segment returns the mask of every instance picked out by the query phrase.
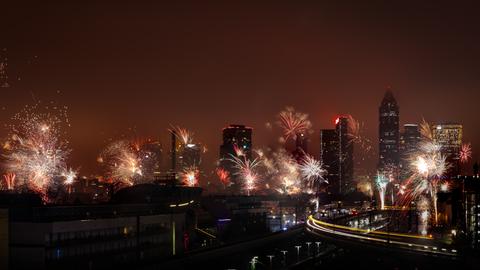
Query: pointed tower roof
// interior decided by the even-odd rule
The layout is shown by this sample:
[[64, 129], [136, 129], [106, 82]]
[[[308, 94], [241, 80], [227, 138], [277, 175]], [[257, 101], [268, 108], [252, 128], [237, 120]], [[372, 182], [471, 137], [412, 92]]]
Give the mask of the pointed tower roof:
[[384, 97], [381, 103], [381, 107], [388, 106], [397, 106], [397, 103], [391, 90], [391, 87], [387, 87], [387, 89], [385, 93]]

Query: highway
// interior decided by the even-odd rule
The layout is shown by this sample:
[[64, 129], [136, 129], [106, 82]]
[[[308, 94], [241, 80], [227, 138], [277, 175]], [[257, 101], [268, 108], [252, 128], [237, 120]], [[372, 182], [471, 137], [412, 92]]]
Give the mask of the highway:
[[440, 245], [430, 236], [423, 236], [407, 234], [382, 232], [383, 231], [373, 231], [354, 228], [328, 223], [317, 219], [310, 215], [307, 221], [307, 231], [318, 236], [326, 235], [331, 236], [345, 240], [354, 242], [380, 246], [383, 248], [387, 248], [401, 250], [405, 251], [437, 256], [448, 257], [455, 259], [458, 255], [458, 251], [453, 248]]

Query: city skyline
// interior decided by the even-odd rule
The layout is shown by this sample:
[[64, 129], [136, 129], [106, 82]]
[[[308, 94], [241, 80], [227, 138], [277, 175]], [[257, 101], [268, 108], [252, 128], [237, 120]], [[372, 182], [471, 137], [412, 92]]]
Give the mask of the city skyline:
[[0, 269], [233, 269], [250, 270], [283, 269], [476, 269], [480, 262], [480, 131], [476, 110], [480, 97], [480, 49], [480, 17], [476, 3], [425, 1], [211, 1], [19, 1], [1, 4], [0, 75]]
[[[475, 43], [474, 24], [466, 23], [477, 19], [467, 7], [431, 6], [425, 3], [415, 8], [398, 2], [394, 9], [381, 3], [366, 5], [365, 14], [351, 11], [355, 6], [316, 3], [297, 6], [293, 13], [290, 4], [280, 3], [274, 7], [260, 4], [239, 4], [234, 11], [226, 5], [194, 5], [156, 4], [135, 7], [135, 11], [143, 12], [142, 17], [128, 15], [129, 5], [117, 4], [114, 13], [107, 13], [108, 5], [93, 4], [76, 9], [63, 3], [33, 4], [31, 11], [25, 10], [22, 18], [12, 18], [22, 8], [11, 2], [2, 21], [10, 38], [0, 45], [8, 58], [9, 88], [0, 88], [3, 92], [1, 122], [7, 125], [12, 116], [25, 105], [40, 100], [68, 106], [71, 125], [67, 133], [73, 150], [70, 162], [84, 174], [99, 173], [96, 157], [109, 142], [123, 136], [160, 138], [164, 145], [168, 145], [168, 129], [171, 124], [183, 126], [195, 132], [197, 140], [209, 148], [204, 164], [213, 167], [217, 154], [215, 150], [221, 143], [221, 129], [230, 124], [245, 124], [254, 128], [253, 146], [274, 144], [278, 134], [271, 134], [264, 124], [275, 123], [277, 113], [288, 105], [310, 115], [314, 132], [310, 135], [309, 152], [318, 156], [320, 129], [332, 128], [337, 115], [350, 114], [365, 125], [365, 132], [372, 142], [377, 141], [377, 107], [387, 87], [391, 87], [401, 109], [400, 127], [407, 123], [420, 123], [424, 117], [429, 122], [458, 122], [464, 125], [464, 142], [472, 142], [473, 160], [478, 160], [479, 134], [470, 110], [476, 105], [478, 84], [475, 76], [477, 52], [469, 49]], [[370, 18], [372, 11], [381, 11], [377, 21]], [[328, 14], [342, 11], [340, 20]], [[402, 14], [413, 15], [413, 20], [405, 21]], [[368, 165], [374, 169], [377, 162], [374, 157]], [[260, 45], [267, 41], [281, 46]], [[399, 42], [407, 37], [416, 42]], [[418, 25], [418, 30], [411, 30], [411, 25]], [[422, 9], [436, 11], [423, 14]], [[7, 132], [2, 128], [0, 135], [5, 136]], [[372, 143], [376, 154], [377, 145]]]

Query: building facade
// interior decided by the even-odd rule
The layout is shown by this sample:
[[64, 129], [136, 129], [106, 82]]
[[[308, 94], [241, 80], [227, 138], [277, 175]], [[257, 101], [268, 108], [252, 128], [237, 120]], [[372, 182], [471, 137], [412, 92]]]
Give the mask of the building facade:
[[232, 182], [232, 187], [233, 191], [239, 192], [241, 188], [241, 184], [239, 181], [238, 177], [235, 177], [236, 173], [234, 166], [234, 163], [230, 160], [234, 157], [250, 160], [252, 157], [252, 133], [253, 129], [244, 125], [230, 125], [222, 130], [222, 136], [223, 142], [220, 147], [219, 160], [219, 165], [230, 173]]
[[324, 129], [320, 131], [320, 147], [321, 145], [320, 154], [320, 159], [322, 163], [325, 167], [327, 172], [326, 178], [329, 182], [329, 188], [330, 192], [334, 193], [338, 193], [338, 178], [339, 168], [338, 147], [338, 137], [337, 133], [335, 129]]
[[399, 151], [399, 142], [400, 138], [399, 133], [399, 107], [391, 91], [387, 90], [379, 108], [379, 157], [378, 170], [384, 174], [395, 174], [399, 167], [399, 162], [400, 158]]
[[327, 170], [327, 178], [330, 184], [329, 191], [335, 195], [343, 195], [352, 191], [356, 188], [353, 182], [354, 169], [353, 150], [353, 145], [349, 131], [349, 117], [341, 116], [335, 120], [335, 129], [325, 129], [320, 131], [320, 142], [321, 146], [320, 153], [320, 158]]
[[353, 144], [351, 140], [351, 136], [349, 133], [349, 124], [350, 118], [345, 116], [340, 116], [335, 120], [336, 130], [338, 138], [338, 160], [339, 164], [338, 179], [338, 190], [339, 194], [345, 194], [350, 192], [354, 190], [354, 186], [353, 179], [354, 171], [353, 148]]
[[[187, 237], [193, 231], [195, 221], [190, 220], [188, 213], [193, 212], [199, 201], [201, 189], [163, 186], [146, 184], [120, 190], [111, 202], [103, 204], [65, 205], [42, 205], [40, 199], [32, 200], [22, 194], [0, 193], [0, 237], [7, 240], [8, 250], [4, 251], [5, 246], [0, 246], [0, 257], [7, 255], [10, 269], [105, 269], [137, 267], [143, 264], [153, 263], [174, 255], [182, 254], [188, 247]], [[7, 236], [3, 229], [6, 225], [8, 229]], [[8, 215], [3, 215], [4, 209], [8, 209]]]
[[436, 124], [432, 126], [432, 131], [433, 141], [441, 146], [441, 151], [443, 155], [445, 155], [447, 163], [450, 165], [445, 176], [451, 178], [456, 176], [460, 174], [460, 152], [462, 145], [463, 132], [463, 128], [461, 124], [453, 123], [448, 123], [444, 124]]
[[418, 149], [419, 144], [421, 139], [421, 135], [420, 130], [418, 124], [405, 124], [403, 133], [401, 134], [399, 147], [400, 151], [400, 171], [401, 179], [404, 179], [410, 172], [410, 156], [415, 153]]

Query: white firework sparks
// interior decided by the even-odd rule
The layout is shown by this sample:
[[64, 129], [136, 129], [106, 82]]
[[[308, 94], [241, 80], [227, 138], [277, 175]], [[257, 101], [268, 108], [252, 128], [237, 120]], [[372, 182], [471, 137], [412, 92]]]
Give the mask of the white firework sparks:
[[[66, 167], [66, 159], [71, 151], [67, 148], [68, 142], [62, 138], [64, 134], [62, 128], [64, 125], [68, 125], [68, 118], [66, 114], [66, 107], [58, 107], [53, 105], [40, 108], [40, 103], [33, 106], [27, 106], [19, 113], [12, 118], [14, 124], [9, 126], [10, 132], [9, 138], [4, 144], [4, 161], [3, 165], [6, 171], [14, 174], [20, 183], [17, 187], [22, 186], [40, 193], [45, 200], [50, 200], [46, 194], [49, 188], [53, 188], [60, 184], [57, 180]], [[40, 113], [43, 110], [47, 112]]]
[[389, 180], [385, 175], [381, 173], [377, 173], [377, 176], [375, 180], [376, 185], [379, 192], [380, 204], [380, 208], [382, 211], [385, 207], [385, 196], [386, 188], [389, 182]]
[[122, 183], [129, 185], [133, 185], [135, 183], [141, 178], [142, 174], [141, 164], [140, 159], [136, 150], [131, 143], [125, 140], [123, 140], [114, 142], [108, 146], [102, 153], [99, 159], [107, 166], [107, 173], [114, 181]]
[[322, 163], [311, 156], [309, 155], [305, 155], [299, 167], [301, 174], [306, 181], [312, 186], [317, 182], [320, 183], [324, 183], [324, 182], [328, 183], [324, 178], [326, 171], [323, 167]]
[[243, 156], [244, 157], [238, 157], [231, 155], [230, 161], [233, 162], [236, 171], [235, 175], [239, 176], [243, 182], [243, 188], [248, 196], [250, 195], [252, 191], [256, 189], [257, 184], [258, 180], [258, 174], [256, 173], [256, 169], [259, 164], [259, 160], [257, 159], [251, 160], [247, 159]]
[[69, 185], [73, 184], [76, 178], [78, 173], [77, 171], [72, 169], [73, 168], [70, 168], [62, 172], [61, 176], [65, 179], [64, 182], [65, 185]]
[[158, 168], [158, 164], [160, 152], [160, 148], [159, 143], [151, 140], [145, 140], [138, 139], [134, 140], [122, 140], [116, 141], [110, 144], [105, 148], [97, 159], [97, 161], [105, 166], [106, 172], [111, 181], [128, 186], [141, 183], [151, 182], [154, 177], [154, 173]]

